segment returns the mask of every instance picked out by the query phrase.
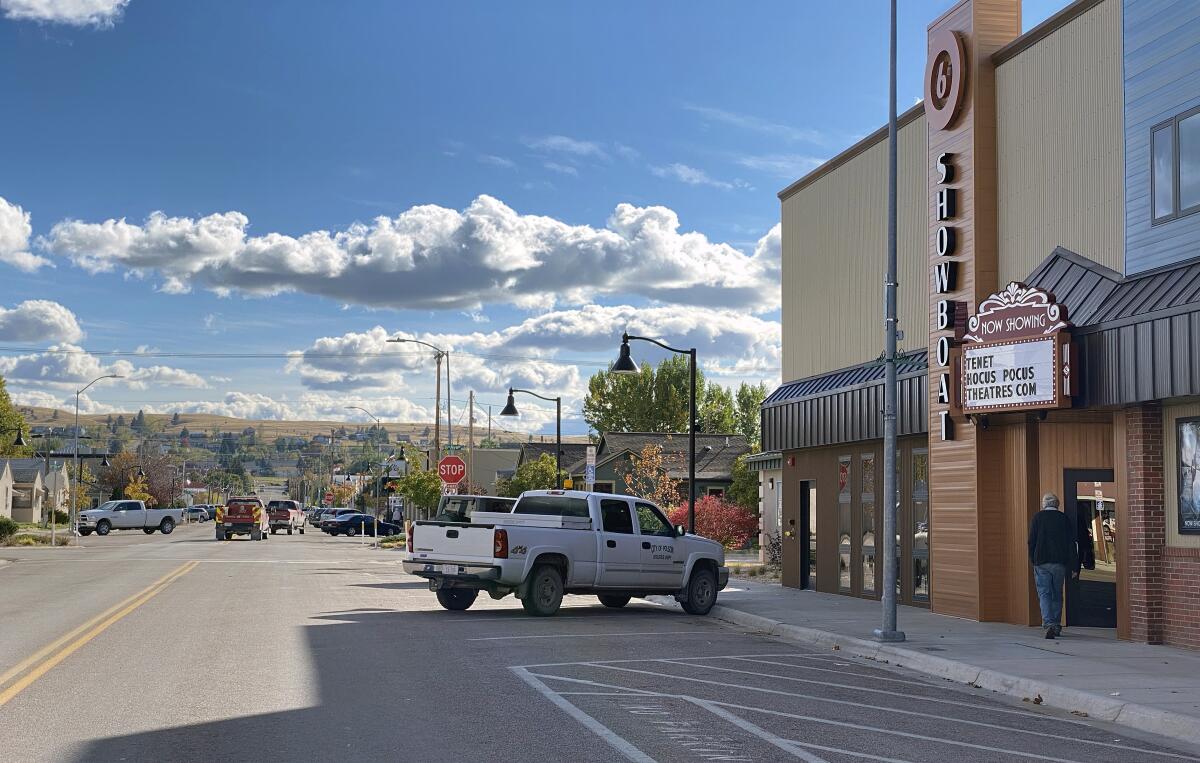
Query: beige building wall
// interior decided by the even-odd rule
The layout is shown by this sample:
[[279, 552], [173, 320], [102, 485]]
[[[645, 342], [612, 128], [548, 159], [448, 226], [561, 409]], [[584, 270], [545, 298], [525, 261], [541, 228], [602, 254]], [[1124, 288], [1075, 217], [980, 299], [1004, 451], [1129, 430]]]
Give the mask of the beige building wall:
[[1122, 35], [1120, 0], [1106, 0], [998, 66], [996, 76], [998, 135], [998, 285], [1024, 280], [1059, 245], [1120, 272], [1124, 262], [1124, 165]]
[[1167, 531], [1167, 546], [1200, 548], [1200, 535], [1181, 535], [1178, 531], [1178, 511], [1179, 477], [1178, 447], [1176, 429], [1176, 419], [1200, 416], [1200, 402], [1181, 405], [1163, 406], [1163, 449], [1165, 477], [1164, 482], [1165, 508]]
[[[887, 142], [885, 136], [848, 161], [787, 196], [782, 202], [783, 330], [783, 381], [789, 381], [878, 358], [883, 348], [883, 286], [887, 239]], [[898, 146], [898, 310], [905, 339], [899, 344], [901, 350], [923, 350], [927, 344], [928, 234], [928, 204], [926, 184], [926, 121], [923, 114], [900, 128]]]

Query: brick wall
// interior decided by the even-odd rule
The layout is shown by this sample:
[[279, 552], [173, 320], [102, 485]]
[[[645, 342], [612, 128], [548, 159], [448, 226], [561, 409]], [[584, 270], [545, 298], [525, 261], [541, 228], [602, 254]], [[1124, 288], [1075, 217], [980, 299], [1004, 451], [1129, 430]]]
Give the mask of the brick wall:
[[1190, 548], [1166, 548], [1164, 554], [1163, 643], [1194, 648], [1200, 648], [1200, 594], [1200, 549]]
[[1126, 430], [1128, 505], [1128, 526], [1117, 530], [1127, 535], [1130, 633], [1131, 639], [1159, 645], [1164, 641], [1164, 553], [1166, 538], [1162, 411], [1159, 403], [1150, 403], [1125, 410]]

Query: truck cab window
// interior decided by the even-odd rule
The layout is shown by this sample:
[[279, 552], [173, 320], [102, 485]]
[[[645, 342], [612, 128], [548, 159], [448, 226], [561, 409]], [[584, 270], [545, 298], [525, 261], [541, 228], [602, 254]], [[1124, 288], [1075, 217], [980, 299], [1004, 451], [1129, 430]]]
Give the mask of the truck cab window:
[[675, 533], [671, 526], [661, 514], [657, 508], [650, 504], [637, 502], [636, 507], [640, 531], [642, 535], [674, 537]]
[[606, 499], [601, 501], [602, 522], [604, 531], [610, 533], [633, 534], [633, 526], [631, 514], [627, 502], [619, 500]]

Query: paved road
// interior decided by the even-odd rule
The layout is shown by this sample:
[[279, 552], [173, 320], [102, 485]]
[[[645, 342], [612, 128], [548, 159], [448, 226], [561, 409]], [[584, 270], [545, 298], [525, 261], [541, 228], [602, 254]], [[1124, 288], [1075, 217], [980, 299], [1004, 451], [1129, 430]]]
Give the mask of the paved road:
[[0, 737], [4, 761], [247, 760], [611, 761], [616, 760], [993, 761], [1163, 762], [1200, 759], [1199, 755], [1080, 718], [1005, 700], [830, 652], [802, 649], [644, 602], [611, 611], [584, 597], [571, 597], [558, 618], [527, 618], [513, 599], [480, 601], [467, 613], [442, 612], [422, 583], [398, 570], [399, 552], [373, 550], [354, 540], [318, 534], [216, 543], [208, 524], [178, 529], [172, 536], [120, 534], [90, 541], [84, 549], [0, 549], [0, 646]]

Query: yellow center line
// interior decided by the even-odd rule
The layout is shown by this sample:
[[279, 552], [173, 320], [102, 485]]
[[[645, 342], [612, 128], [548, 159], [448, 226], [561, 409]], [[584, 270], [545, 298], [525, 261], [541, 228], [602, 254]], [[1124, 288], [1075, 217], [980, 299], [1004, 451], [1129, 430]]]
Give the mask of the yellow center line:
[[0, 678], [0, 686], [18, 674], [35, 665], [28, 673], [0, 693], [0, 706], [4, 705], [32, 683], [109, 627], [129, 614], [163, 590], [174, 581], [199, 565], [193, 561], [184, 564], [154, 583], [78, 627], [4, 673]]

